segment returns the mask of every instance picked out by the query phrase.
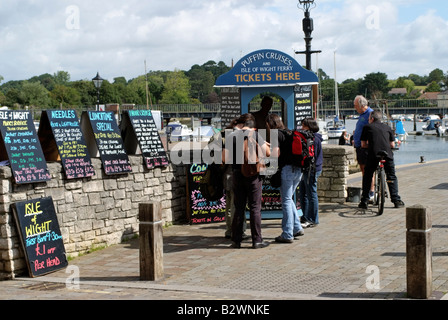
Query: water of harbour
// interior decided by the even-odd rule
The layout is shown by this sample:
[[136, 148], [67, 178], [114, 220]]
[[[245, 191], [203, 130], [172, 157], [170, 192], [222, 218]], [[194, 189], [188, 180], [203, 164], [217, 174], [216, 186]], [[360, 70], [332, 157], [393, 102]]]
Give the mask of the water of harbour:
[[[423, 156], [425, 161], [431, 161], [443, 159], [448, 159], [448, 137], [438, 137], [435, 135], [418, 135], [410, 134], [404, 142], [400, 145], [399, 150], [395, 151], [394, 154], [395, 164], [399, 165], [419, 163], [421, 160], [421, 156]], [[346, 129], [351, 135], [355, 128], [357, 120], [346, 120]], [[407, 133], [414, 132], [414, 121], [404, 121], [403, 125]], [[423, 132], [422, 127], [425, 123], [423, 122], [416, 122], [417, 131]], [[331, 139], [327, 142], [330, 144], [338, 144], [338, 139]]]

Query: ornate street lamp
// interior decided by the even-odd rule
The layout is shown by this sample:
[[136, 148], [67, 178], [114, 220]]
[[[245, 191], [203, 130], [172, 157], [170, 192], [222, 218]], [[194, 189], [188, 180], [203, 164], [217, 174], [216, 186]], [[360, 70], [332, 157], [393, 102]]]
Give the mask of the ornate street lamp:
[[92, 80], [94, 84], [94, 85], [97, 89], [97, 110], [99, 110], [99, 104], [100, 88], [104, 79], [99, 76], [99, 72], [97, 72], [97, 74]]
[[305, 34], [306, 50], [302, 51], [294, 52], [297, 54], [306, 54], [306, 69], [311, 70], [311, 54], [315, 53], [319, 53], [322, 51], [311, 51], [311, 43], [312, 39], [311, 34], [314, 29], [313, 24], [313, 19], [310, 18], [310, 10], [316, 7], [314, 0], [299, 0], [298, 8], [304, 11], [304, 15], [305, 17], [302, 22], [303, 30]]

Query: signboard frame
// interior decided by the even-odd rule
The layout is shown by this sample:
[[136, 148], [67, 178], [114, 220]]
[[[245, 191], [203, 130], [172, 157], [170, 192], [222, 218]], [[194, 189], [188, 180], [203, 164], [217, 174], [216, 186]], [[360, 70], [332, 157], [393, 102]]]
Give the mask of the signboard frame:
[[130, 154], [142, 154], [147, 169], [168, 166], [169, 162], [167, 154], [164, 148], [155, 122], [153, 118], [151, 110], [125, 110], [122, 114], [122, 119], [120, 126], [126, 152]]
[[30, 111], [24, 110], [0, 110], [0, 129], [2, 137], [0, 150], [6, 152], [14, 179], [17, 184], [44, 182], [51, 180], [51, 176], [49, 172], [45, 158]]
[[24, 252], [29, 274], [32, 278], [48, 274], [64, 268], [68, 265], [67, 257], [52, 197], [44, 197], [25, 201], [17, 202], [11, 205], [19, 236]]
[[[115, 118], [115, 114], [111, 111], [84, 111], [81, 116], [81, 129], [83, 132], [86, 139], [91, 157], [99, 156], [103, 165], [103, 170], [106, 175], [125, 174], [132, 172], [132, 167], [127, 154], [124, 148], [124, 143]], [[113, 146], [113, 149], [109, 148], [109, 145]]]
[[80, 126], [78, 117], [75, 110], [71, 109], [57, 110], [46, 110], [42, 112], [38, 133], [44, 152], [47, 161], [61, 161], [67, 179], [83, 178], [95, 175], [94, 167], [93, 167], [85, 138]]

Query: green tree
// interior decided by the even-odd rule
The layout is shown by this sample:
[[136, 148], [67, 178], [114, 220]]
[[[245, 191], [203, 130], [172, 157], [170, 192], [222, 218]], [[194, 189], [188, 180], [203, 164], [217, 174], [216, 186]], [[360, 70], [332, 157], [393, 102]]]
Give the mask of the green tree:
[[440, 86], [436, 81], [432, 81], [427, 87], [425, 91], [428, 92], [440, 92], [441, 89]]
[[70, 81], [70, 74], [66, 71], [57, 71], [54, 75], [54, 80], [56, 84], [63, 85], [67, 85]]
[[430, 73], [428, 77], [428, 83], [430, 83], [434, 82], [438, 83], [444, 80], [444, 74], [442, 70], [438, 68], [437, 68], [430, 72]]
[[26, 81], [23, 85], [21, 94], [24, 104], [35, 107], [46, 108], [50, 106], [51, 100], [50, 102], [49, 92], [41, 83], [37, 82], [30, 82]]
[[75, 89], [78, 92], [80, 100], [80, 105], [87, 106], [92, 106], [96, 104], [97, 91], [96, 90], [92, 81], [84, 80], [79, 80], [81, 81], [76, 81], [71, 83], [71, 87]]
[[359, 94], [360, 90], [360, 85], [362, 81], [361, 79], [356, 80], [352, 79], [347, 79], [340, 85], [339, 90], [340, 100], [343, 101], [349, 101], [354, 100], [355, 97]]
[[170, 72], [167, 77], [161, 99], [160, 103], [165, 104], [186, 104], [190, 103], [190, 95], [189, 97], [190, 89], [190, 85], [189, 81], [184, 72], [177, 70], [173, 71], [175, 72]]
[[206, 70], [202, 68], [195, 64], [186, 74], [189, 79], [191, 87], [190, 94], [192, 97], [196, 98], [201, 101], [205, 100], [213, 90], [213, 87], [215, 82], [215, 78], [212, 72]]
[[370, 97], [372, 99], [381, 99], [389, 91], [388, 86], [388, 82], [386, 73], [376, 72], [378, 73], [371, 73], [366, 75], [361, 83], [360, 88], [361, 92], [367, 92], [367, 97]]
[[24, 103], [21, 93], [20, 89], [15, 88], [11, 88], [6, 92], [5, 96], [5, 100], [4, 104], [8, 106], [15, 107]]
[[50, 73], [46, 73], [41, 75], [32, 77], [27, 81], [32, 82], [38, 82], [42, 84], [48, 91], [52, 91], [53, 90], [56, 83], [53, 75], [49, 74]]
[[55, 102], [58, 104], [56, 105], [65, 106], [72, 106], [79, 105], [81, 101], [81, 98], [79, 93], [75, 88], [64, 86], [66, 85], [59, 85], [59, 84], [55, 86], [55, 88], [51, 91], [50, 95]]

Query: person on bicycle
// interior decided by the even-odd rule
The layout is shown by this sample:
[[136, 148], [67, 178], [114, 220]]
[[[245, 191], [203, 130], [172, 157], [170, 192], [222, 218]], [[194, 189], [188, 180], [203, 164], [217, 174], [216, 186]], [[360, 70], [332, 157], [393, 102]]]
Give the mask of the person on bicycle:
[[404, 203], [399, 195], [398, 188], [398, 180], [395, 171], [395, 167], [392, 149], [395, 147], [395, 136], [393, 130], [386, 124], [382, 123], [383, 116], [381, 111], [375, 110], [369, 115], [369, 124], [364, 127], [361, 136], [361, 146], [368, 149], [368, 155], [363, 177], [361, 202], [358, 207], [363, 209], [367, 209], [372, 180], [374, 173], [378, 167], [379, 163], [379, 159], [376, 155], [381, 151], [387, 151], [387, 156], [384, 164], [391, 201], [394, 203], [395, 208], [399, 208], [404, 207]]

